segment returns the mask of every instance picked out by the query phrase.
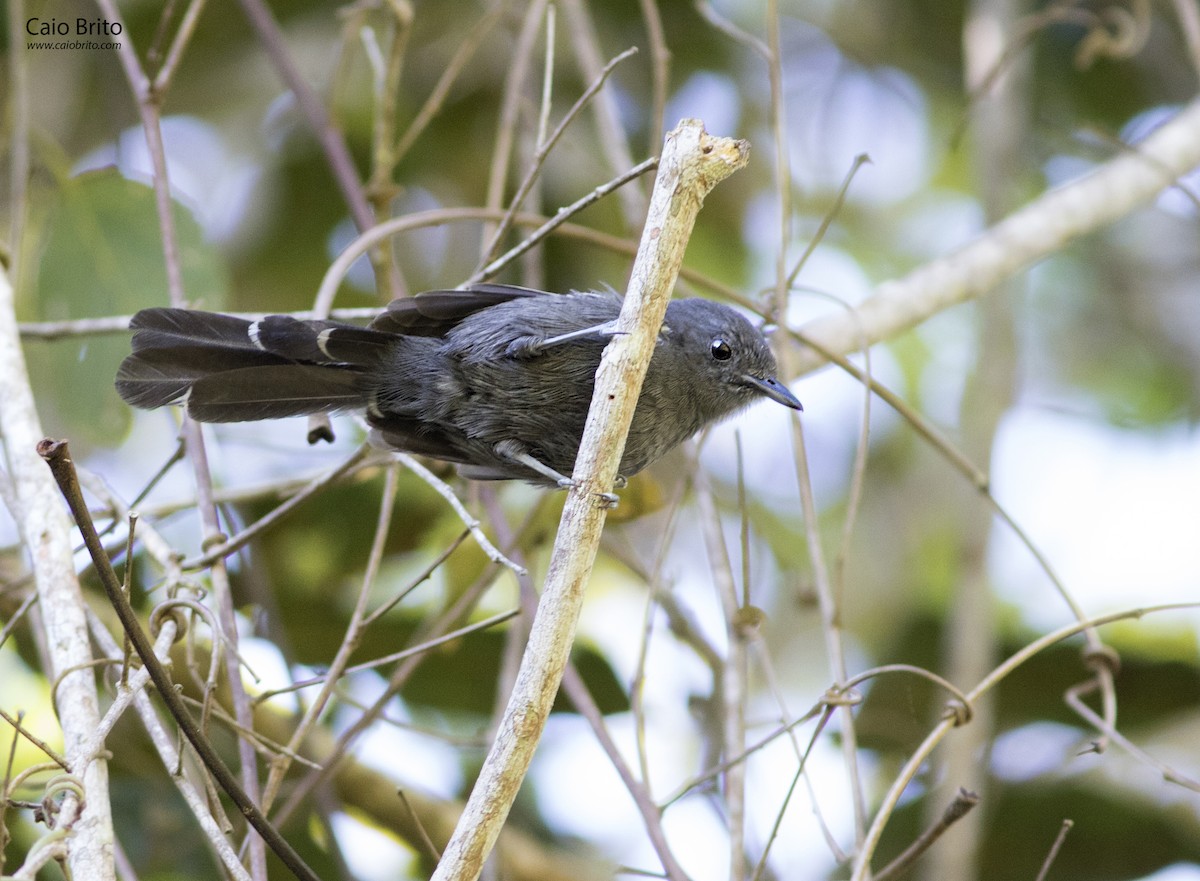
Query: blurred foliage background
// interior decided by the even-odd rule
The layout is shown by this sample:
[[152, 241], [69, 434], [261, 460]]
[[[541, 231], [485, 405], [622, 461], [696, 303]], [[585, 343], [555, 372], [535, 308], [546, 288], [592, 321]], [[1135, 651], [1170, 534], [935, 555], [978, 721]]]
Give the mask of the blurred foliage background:
[[[507, 205], [535, 150], [547, 32], [554, 34], [552, 126], [594, 80], [598, 64], [636, 46], [551, 152], [523, 210], [549, 216], [618, 174], [659, 149], [662, 130], [686, 116], [753, 143], [752, 165], [713, 191], [690, 244], [688, 292], [717, 296], [724, 285], [788, 328], [864, 300], [875, 286], [949, 252], [1028, 200], [1118, 155], [1197, 93], [1196, 3], [805, 0], [786, 2], [440, 2], [272, 3], [286, 53], [343, 138], [376, 219], [458, 207]], [[751, 639], [742, 707], [750, 745], [803, 714], [836, 679], [814, 584], [830, 570], [850, 675], [883, 664], [921, 665], [967, 690], [1004, 658], [1072, 619], [1044, 571], [987, 502], [904, 417], [874, 398], [860, 493], [852, 480], [864, 414], [862, 385], [829, 368], [798, 383], [824, 563], [813, 568], [785, 414], [750, 411], [631, 483], [611, 520], [580, 627], [576, 666], [621, 749], [659, 801], [737, 751], [722, 750], [729, 631], [713, 581], [726, 547], [738, 588], [766, 617]], [[1070, 246], [983, 300], [957, 307], [872, 350], [872, 373], [990, 474], [992, 491], [1089, 614], [1200, 598], [1200, 242], [1195, 174], [1148, 207]], [[35, 323], [125, 315], [168, 299], [150, 162], [136, 104], [115, 51], [31, 49], [19, 27], [32, 16], [70, 22], [104, 15], [85, 0], [10, 0], [4, 30], [5, 159], [13, 167], [17, 80], [28, 83], [29, 178], [0, 183], [30, 372], [46, 433], [70, 438], [76, 458], [129, 503], [177, 450], [175, 414], [130, 412], [111, 387], [128, 335], [84, 332], [41, 340]], [[1046, 877], [1066, 881], [1200, 880], [1200, 795], [1118, 744], [1092, 750], [1100, 735], [1062, 697], [1091, 674], [1077, 638], [1043, 652], [1005, 680], [917, 774], [886, 831], [873, 865], [881, 867], [935, 820], [960, 786], [982, 800], [911, 869], [913, 878], [1035, 879], [1065, 819], [1074, 822]], [[327, 266], [357, 232], [326, 152], [237, 0], [165, 3], [121, 2], [125, 40], [153, 74], [189, 12], [200, 16], [160, 103], [186, 297], [199, 308], [252, 312], [308, 310]], [[440, 846], [478, 767], [528, 625], [523, 618], [345, 676], [303, 752], [332, 769], [320, 785], [297, 763], [283, 783], [284, 832], [323, 878], [427, 878], [433, 863], [413, 818]], [[369, 563], [388, 468], [374, 464], [320, 493], [229, 560], [247, 689], [253, 694], [320, 675], [341, 646]], [[760, 878], [844, 878], [861, 832], [845, 758], [846, 718], [810, 722], [746, 760], [744, 855], [730, 857], [729, 784], [701, 784], [662, 812], [668, 842], [693, 879], [747, 878], [770, 840]], [[603, 877], [614, 865], [661, 871], [642, 821], [573, 701], [562, 698], [491, 877]], [[488, 563], [446, 503], [419, 478], [402, 470], [367, 602], [374, 609], [417, 586], [364, 633], [351, 661], [386, 657], [445, 631], [520, 606], [516, 579]], [[1118, 653], [1118, 730], [1140, 749], [1194, 780], [1200, 724], [1197, 614], [1177, 611], [1107, 627], [1104, 638]], [[124, 719], [109, 739], [116, 830], [126, 878], [202, 878], [221, 872], [141, 728]], [[287, 492], [349, 455], [363, 435], [347, 417], [333, 447], [306, 445], [303, 423], [219, 427], [206, 435], [226, 533], [258, 520]], [[608, 239], [554, 234], [499, 279], [557, 290], [624, 285], [648, 181], [642, 178], [571, 219]], [[947, 695], [924, 679], [894, 674], [865, 682], [852, 716], [865, 819], [943, 711]], [[392, 238], [394, 279], [360, 261], [338, 292], [336, 307], [380, 307], [395, 292], [457, 286], [478, 267], [489, 229], [473, 219], [446, 221]], [[53, 745], [56, 727], [14, 522], [4, 519], [0, 705]], [[441, 469], [495, 541], [542, 577], [562, 499], [524, 486], [468, 486]], [[184, 557], [201, 551], [191, 472], [176, 462], [138, 507]], [[6, 869], [18, 867], [43, 830], [25, 805], [40, 798], [36, 775], [5, 802]], [[256, 726], [275, 743], [286, 741], [314, 687], [257, 704]], [[778, 26], [786, 180], [775, 163], [770, 66], [755, 48]], [[198, 623], [175, 659], [190, 695], [200, 698], [211, 634]], [[826, 220], [833, 220], [792, 288], [785, 315], [770, 309], [778, 253], [792, 266]], [[145, 614], [164, 597], [161, 568], [138, 553], [136, 603]], [[17, 771], [39, 760], [37, 751], [0, 722]], [[654, 30], [668, 54], [662, 106], [655, 104]], [[787, 791], [811, 736], [808, 785]], [[213, 723], [213, 739], [235, 761], [229, 726]], [[870, 155], [831, 215], [856, 155]], [[515, 151], [498, 176], [492, 162], [509, 136]], [[781, 237], [778, 204], [790, 194], [790, 234]], [[95, 583], [87, 583], [95, 612], [112, 623]], [[403, 143], [393, 169], [378, 147]]]

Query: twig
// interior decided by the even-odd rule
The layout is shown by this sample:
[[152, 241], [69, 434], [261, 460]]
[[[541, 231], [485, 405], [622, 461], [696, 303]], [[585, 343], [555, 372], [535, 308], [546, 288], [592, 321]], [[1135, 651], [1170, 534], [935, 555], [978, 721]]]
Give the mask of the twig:
[[[633, 164], [633, 156], [613, 90], [600, 91], [591, 106], [594, 117], [594, 136], [608, 165], [609, 173], [614, 175]], [[599, 80], [602, 74], [604, 53], [601, 49], [589, 6], [581, 0], [561, 0], [575, 58], [579, 66], [582, 80], [592, 82]], [[618, 196], [627, 230], [636, 231], [646, 212], [645, 194], [637, 188], [622, 189]]]
[[25, 4], [20, 0], [11, 0], [7, 5], [7, 25], [9, 41], [7, 49], [9, 82], [8, 99], [10, 117], [8, 134], [10, 146], [8, 201], [10, 213], [7, 246], [12, 250], [6, 255], [11, 276], [20, 280], [24, 267], [22, 257], [23, 235], [28, 207], [27, 196], [31, 165], [30, 137], [30, 77], [26, 41], [22, 38], [25, 16]]
[[825, 727], [836, 704], [821, 701], [801, 717], [782, 725], [741, 752], [702, 772], [683, 784], [661, 803], [661, 808], [666, 808], [678, 801], [694, 789], [726, 772], [730, 767], [744, 762], [752, 755], [772, 743], [781, 736], [791, 734], [795, 728], [816, 717], [821, 717], [813, 736], [814, 739]]
[[309, 498], [344, 476], [367, 458], [371, 448], [364, 443], [340, 464], [309, 482], [306, 486], [234, 536], [226, 539], [212, 546], [199, 556], [184, 560], [179, 566], [181, 571], [196, 571], [204, 569], [232, 554], [268, 528], [272, 526]]
[[477, 22], [472, 30], [457, 48], [454, 55], [446, 65], [437, 83], [426, 100], [394, 147], [392, 159], [394, 169], [441, 109], [455, 80], [468, 61], [478, 50], [489, 33], [505, 12], [504, 3], [498, 3]]
[[723, 33], [728, 37], [752, 50], [764, 60], [770, 61], [772, 53], [764, 41], [742, 29], [716, 11], [708, 0], [696, 0], [695, 5], [698, 13], [713, 27]]
[[18, 734], [26, 739], [49, 757], [54, 762], [65, 771], [71, 771], [65, 759], [61, 756], [47, 744], [22, 725], [20, 718], [14, 718], [0, 707], [0, 715], [14, 730]]
[[1188, 0], [1173, 0], [1174, 9], [1184, 35], [1190, 61], [1193, 67], [1200, 73], [1200, 10], [1197, 10], [1196, 5]]
[[[737, 624], [740, 609], [729, 552], [724, 539], [721, 522], [706, 474], [694, 463], [689, 469], [693, 474], [705, 548], [709, 561], [713, 585], [723, 614], [726, 632], [726, 655], [718, 671], [720, 686], [721, 755], [741, 754], [745, 749], [748, 676], [746, 639]], [[747, 871], [745, 848], [746, 818], [746, 770], [743, 762], [730, 763], [723, 774], [723, 794], [730, 845], [728, 876], [732, 881], [743, 881]]]
[[475, 273], [465, 284], [471, 284], [496, 275], [506, 266], [522, 255], [530, 250], [553, 231], [561, 226], [565, 220], [636, 178], [658, 166], [658, 157], [651, 157], [610, 181], [600, 186], [571, 204], [560, 209], [556, 214], [527, 236], [517, 245]]
[[[499, 210], [502, 206], [515, 140], [523, 89], [531, 65], [537, 33], [548, 0], [533, 0], [526, 9], [520, 30], [510, 54], [497, 121], [497, 129], [490, 164], [485, 202], [487, 209]], [[489, 243], [493, 237], [486, 226], [482, 241]], [[488, 244], [481, 247], [481, 258], [486, 256]]]
[[954, 824], [972, 810], [979, 802], [979, 796], [967, 790], [960, 788], [937, 822], [928, 828], [904, 851], [885, 867], [874, 875], [873, 881], [891, 881], [906, 872], [918, 858]]
[[[460, 639], [465, 636], [488, 629], [512, 619], [520, 613], [518, 609], [510, 609], [469, 625], [453, 630], [431, 639], [423, 641], [407, 649], [357, 664], [345, 667], [338, 675], [373, 670], [384, 665], [394, 663], [426, 653], [437, 647]], [[263, 692], [258, 698], [260, 702], [279, 695], [292, 692], [315, 685], [332, 682], [337, 678], [330, 671], [324, 674], [307, 680], [296, 682], [284, 687]]]
[[1066, 703], [1073, 711], [1090, 724], [1094, 726], [1106, 737], [1128, 752], [1131, 756], [1153, 768], [1162, 775], [1164, 780], [1181, 786], [1194, 792], [1200, 793], [1200, 780], [1183, 774], [1172, 767], [1156, 759], [1133, 743], [1083, 702], [1083, 697], [1100, 687], [1094, 678], [1068, 689], [1064, 697]]
[[[791, 276], [788, 269], [788, 250], [792, 237], [792, 179], [786, 138], [787, 126], [783, 79], [780, 13], [778, 0], [768, 0], [766, 19], [768, 40], [766, 58], [771, 90], [771, 119], [775, 169], [779, 199], [773, 311], [782, 320], [786, 317]], [[797, 490], [804, 518], [805, 533], [820, 612], [827, 659], [836, 683], [846, 682], [848, 674], [841, 624], [841, 597], [835, 594], [835, 584], [829, 569], [818, 526], [819, 521], [809, 471], [803, 425], [800, 419], [792, 418], [789, 422], [797, 481]], [[855, 720], [850, 708], [844, 705], [839, 708], [842, 755], [847, 774], [854, 815], [855, 843], [861, 843], [865, 830], [867, 811], [860, 771]], [[785, 349], [778, 353], [783, 376], [793, 376], [794, 364], [793, 352]], [[806, 254], [796, 264], [803, 265]]]
[[671, 53], [667, 46], [662, 20], [657, 4], [657, 0], [639, 0], [650, 46], [651, 73], [651, 105], [648, 120], [650, 127], [646, 144], [655, 145], [661, 142], [663, 137], [664, 115], [670, 78]]
[[248, 821], [295, 876], [303, 881], [318, 881], [317, 877], [274, 828], [247, 795], [231, 772], [200, 731], [176, 690], [165, 667], [161, 663], [127, 599], [102, 547], [79, 488], [66, 442], [46, 439], [38, 447], [38, 452], [47, 462], [80, 530], [106, 594], [166, 706], [207, 768]]
[[[362, 182], [341, 132], [334, 125], [326, 109], [306, 81], [290, 57], [280, 28], [271, 11], [262, 0], [240, 0], [244, 12], [258, 36], [278, 73], [294, 96], [324, 152], [334, 177], [358, 229], [364, 231], [374, 226], [374, 217], [363, 191]], [[405, 293], [403, 279], [398, 270], [390, 276], [398, 287], [390, 293], [397, 297]]]
[[763, 876], [771, 848], [778, 837], [786, 813], [796, 788], [804, 774], [807, 761], [824, 726], [818, 726], [811, 737], [807, 747], [801, 756], [797, 767], [787, 791], [775, 817], [770, 834], [752, 874], [750, 881], [759, 881]]
[[481, 523], [470, 514], [449, 485], [440, 479], [409, 454], [396, 452], [395, 457], [434, 490], [448, 503], [468, 529], [478, 545], [492, 562], [502, 565], [519, 575], [527, 573], [525, 569], [512, 561], [497, 549], [483, 531]]
[[[961, 714], [953, 705], [943, 714], [943, 718], [918, 747], [893, 781], [875, 815], [862, 846], [856, 855], [851, 881], [866, 881], [870, 876], [870, 861], [882, 835], [904, 791], [937, 746], [961, 721]], [[1015, 670], [1045, 649], [1070, 637], [1115, 621], [1140, 618], [1147, 614], [1199, 608], [1200, 603], [1171, 603], [1120, 611], [1074, 623], [1042, 636], [1022, 648], [991, 671], [976, 687], [966, 694], [968, 704], [974, 703], [981, 695], [988, 693]]]
[[161, 96], [167, 91], [176, 69], [181, 61], [186, 47], [194, 33], [205, 5], [205, 0], [191, 0], [167, 53], [163, 64], [153, 79], [153, 91]]
[[[298, 750], [311, 728], [315, 724], [332, 696], [334, 686], [343, 674], [366, 629], [367, 603], [382, 561], [393, 514], [398, 484], [398, 467], [392, 464], [387, 470], [373, 539], [366, 567], [345, 634], [316, 697], [308, 706], [288, 741], [286, 748], [289, 753]], [[291, 764], [288, 754], [281, 754], [271, 765], [263, 791], [263, 807], [268, 811]]]
[[[570, 124], [600, 90], [617, 64], [636, 53], [636, 48], [630, 48], [610, 60], [593, 83], [587, 88], [565, 115], [553, 132], [543, 141], [539, 142], [529, 170], [510, 201], [509, 209], [492, 235], [490, 243], [486, 249], [481, 265], [491, 261], [498, 247], [512, 225], [514, 216], [522, 206], [554, 146], [561, 138]], [[482, 270], [477, 268], [475, 275], [481, 274]]]
[[[250, 877], [227, 838], [227, 832], [212, 814], [205, 794], [183, 774], [177, 772], [181, 764], [178, 735], [168, 734], [160, 717], [158, 709], [144, 689], [144, 683], [150, 674], [144, 666], [137, 674], [141, 679], [136, 689], [132, 691], [134, 707], [172, 781], [193, 814], [202, 832], [234, 881], [249, 881]], [[117, 657], [121, 650], [95, 614], [89, 613], [89, 630], [100, 651], [111, 658]], [[167, 620], [160, 631], [157, 641], [166, 650], [175, 640], [175, 621]], [[204, 782], [210, 781], [206, 774]]]
[[368, 626], [385, 615], [421, 584], [430, 578], [435, 571], [439, 568], [462, 543], [471, 532], [464, 530], [433, 560], [426, 567], [422, 572], [410, 580], [407, 586], [399, 591], [389, 600], [383, 603], [366, 616], [363, 622], [364, 626]]
[[1071, 819], [1064, 819], [1061, 825], [1058, 833], [1036, 877], [1035, 881], [1044, 881], [1048, 874], [1065, 840], [1066, 836], [1073, 827], [1074, 823]]

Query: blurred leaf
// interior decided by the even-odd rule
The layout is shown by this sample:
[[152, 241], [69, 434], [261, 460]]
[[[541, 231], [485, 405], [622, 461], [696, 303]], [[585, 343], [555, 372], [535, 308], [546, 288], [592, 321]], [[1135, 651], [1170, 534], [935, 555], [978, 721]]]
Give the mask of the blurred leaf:
[[[142, 307], [168, 304], [165, 264], [152, 189], [127, 179], [111, 168], [79, 175], [64, 181], [50, 216], [38, 271], [34, 302], [22, 304], [22, 320], [60, 320], [132, 313]], [[130, 423], [130, 409], [120, 402], [111, 384], [118, 364], [128, 351], [128, 339], [117, 336], [45, 343], [32, 342], [25, 347], [31, 379], [47, 432], [69, 436], [78, 444], [113, 444], [122, 438]], [[225, 276], [218, 253], [206, 243], [190, 213], [173, 204], [185, 289], [188, 296], [219, 304], [224, 301]]]

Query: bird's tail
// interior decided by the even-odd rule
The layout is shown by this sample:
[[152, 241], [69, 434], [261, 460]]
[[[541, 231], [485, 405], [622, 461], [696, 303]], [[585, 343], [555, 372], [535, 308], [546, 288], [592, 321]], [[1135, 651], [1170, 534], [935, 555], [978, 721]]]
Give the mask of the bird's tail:
[[366, 405], [369, 391], [363, 379], [395, 341], [395, 335], [329, 321], [303, 321], [277, 314], [254, 322], [221, 314], [172, 308], [155, 308], [139, 311], [132, 320], [132, 353], [120, 364], [115, 383], [120, 397], [132, 406], [149, 409], [173, 403], [185, 403], [190, 417], [203, 422], [251, 421], [357, 408]]

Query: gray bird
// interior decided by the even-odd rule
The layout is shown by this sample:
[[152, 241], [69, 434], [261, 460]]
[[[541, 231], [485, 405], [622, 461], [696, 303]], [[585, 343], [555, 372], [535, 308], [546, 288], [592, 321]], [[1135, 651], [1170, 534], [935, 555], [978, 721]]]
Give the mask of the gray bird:
[[[612, 336], [622, 301], [613, 293], [577, 292], [559, 295], [507, 285], [484, 284], [457, 291], [436, 291], [394, 301], [367, 328], [331, 321], [303, 321], [279, 314], [255, 321], [191, 310], [160, 308], [144, 309], [133, 317], [132, 353], [120, 365], [115, 386], [125, 402], [143, 409], [184, 402], [189, 416], [201, 422], [239, 422], [348, 410], [364, 410], [376, 444], [457, 464], [464, 477], [481, 480], [519, 479], [542, 485], [569, 486], [603, 348]], [[707, 425], [765, 397], [799, 411], [803, 406], [775, 376], [776, 362], [762, 333], [734, 309], [701, 298], [671, 301], [639, 398], [619, 470], [622, 477], [632, 476]]]

